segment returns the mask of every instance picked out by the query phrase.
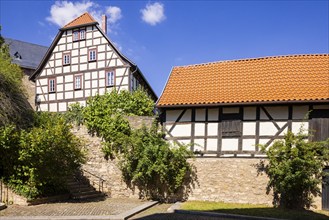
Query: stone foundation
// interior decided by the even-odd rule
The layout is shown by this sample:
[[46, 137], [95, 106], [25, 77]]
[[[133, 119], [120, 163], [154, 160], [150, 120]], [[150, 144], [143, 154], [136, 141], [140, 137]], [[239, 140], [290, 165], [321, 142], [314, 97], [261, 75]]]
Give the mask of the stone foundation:
[[267, 175], [258, 175], [255, 166], [261, 159], [234, 158], [197, 158], [190, 161], [197, 167], [198, 186], [194, 189], [189, 198], [189, 200], [196, 200], [219, 201], [230, 203], [266, 204], [271, 205], [272, 201], [272, 195], [266, 195], [266, 187], [268, 180]]

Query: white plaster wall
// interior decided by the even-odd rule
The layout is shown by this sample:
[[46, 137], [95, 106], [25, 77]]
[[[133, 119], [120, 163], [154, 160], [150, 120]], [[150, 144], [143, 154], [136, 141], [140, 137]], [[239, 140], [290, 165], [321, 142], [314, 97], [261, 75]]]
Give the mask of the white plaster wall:
[[73, 97], [73, 92], [66, 92], [65, 94], [65, 98], [68, 99], [72, 99]]
[[204, 151], [205, 150], [204, 143], [204, 139], [195, 139], [194, 142], [194, 150], [199, 150]]
[[62, 111], [66, 111], [67, 109], [67, 104], [65, 102], [61, 102], [60, 104], [59, 102], [59, 109], [57, 110]]
[[207, 141], [207, 151], [217, 151], [217, 148], [218, 140], [214, 138], [208, 138]]
[[292, 132], [296, 134], [298, 133], [301, 127], [303, 127], [304, 131], [303, 129], [303, 134], [308, 134], [309, 124], [308, 122], [292, 122]]
[[50, 95], [49, 93], [49, 101], [51, 101], [55, 100], [56, 96], [55, 97], [55, 93], [51, 93]]
[[256, 120], [256, 107], [244, 107], [243, 111], [244, 111], [243, 119], [246, 120]]
[[57, 103], [53, 103], [49, 104], [49, 111], [53, 112], [57, 112]]
[[306, 116], [308, 112], [309, 108], [308, 106], [293, 106], [293, 119], [304, 119]]
[[[270, 115], [271, 115], [274, 120], [277, 119], [288, 119], [288, 107], [286, 106], [273, 106], [269, 107], [265, 107], [265, 108]], [[260, 119], [268, 119], [268, 118], [261, 108], [260, 115]]]
[[63, 84], [57, 84], [57, 88], [56, 92], [59, 93], [57, 92], [62, 92], [63, 90]]
[[218, 119], [218, 111], [220, 111], [216, 108], [212, 108], [208, 109], [208, 121], [217, 121]]
[[195, 123], [195, 136], [204, 136], [205, 134], [205, 124], [203, 123]]
[[77, 91], [75, 91], [75, 98], [82, 98], [83, 96], [83, 91], [81, 90]]
[[58, 92], [57, 95], [57, 100], [62, 100], [63, 98], [63, 93], [62, 92]]
[[206, 110], [204, 109], [196, 109], [195, 113], [196, 115], [195, 114], [196, 120], [197, 121], [205, 121]]
[[250, 151], [254, 151], [255, 149], [255, 139], [243, 139], [242, 144], [242, 150]]
[[209, 136], [212, 135], [218, 135], [218, 123], [208, 123], [208, 131], [207, 131]]
[[41, 111], [48, 111], [48, 105], [46, 104], [40, 104], [40, 107]]
[[70, 71], [70, 66], [64, 66], [63, 69], [64, 74], [65, 73], [69, 73]]
[[[275, 135], [278, 131], [278, 130], [272, 122], [260, 122], [260, 135]], [[280, 128], [287, 122], [277, 122]], [[282, 134], [287, 132], [287, 128], [285, 129], [280, 133]]]
[[[177, 124], [174, 128], [171, 133], [174, 137], [186, 136], [190, 136], [191, 134], [191, 125], [189, 124]], [[172, 127], [171, 125], [167, 125], [166, 128], [168, 130]]]
[[222, 151], [231, 151], [238, 150], [238, 139], [236, 138], [223, 138], [222, 141]]
[[176, 121], [176, 120], [183, 110], [167, 110], [166, 113], [166, 121], [168, 122], [172, 122]]
[[243, 122], [243, 130], [242, 134], [245, 135], [256, 135], [256, 122]]

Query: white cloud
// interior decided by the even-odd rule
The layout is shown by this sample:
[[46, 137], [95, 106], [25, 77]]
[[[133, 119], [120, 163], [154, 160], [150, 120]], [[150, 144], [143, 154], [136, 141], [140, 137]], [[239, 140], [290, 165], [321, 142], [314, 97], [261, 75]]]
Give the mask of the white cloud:
[[89, 10], [93, 7], [96, 7], [95, 3], [88, 1], [78, 2], [60, 1], [56, 1], [54, 5], [51, 6], [50, 12], [50, 16], [46, 18], [46, 20], [59, 26], [62, 27], [71, 21], [85, 12]]
[[147, 4], [145, 8], [141, 10], [142, 16], [142, 20], [147, 23], [153, 26], [154, 26], [159, 23], [160, 23], [166, 19], [166, 17], [164, 13], [164, 6], [162, 3], [156, 2], [152, 4]]
[[101, 18], [103, 13], [108, 15], [108, 30], [112, 32], [112, 29], [116, 27], [115, 24], [122, 18], [121, 9], [115, 6], [109, 6], [105, 8], [101, 8], [97, 3], [88, 0], [88, 1], [75, 2], [65, 1], [56, 1], [51, 7], [50, 12], [50, 16], [46, 18], [46, 20], [60, 27], [62, 27], [79, 16], [88, 11], [98, 23], [101, 24]]
[[121, 9], [119, 7], [113, 6], [109, 6], [108, 8], [107, 6], [106, 14], [109, 16], [108, 21], [110, 24], [114, 24], [115, 23], [122, 18]]

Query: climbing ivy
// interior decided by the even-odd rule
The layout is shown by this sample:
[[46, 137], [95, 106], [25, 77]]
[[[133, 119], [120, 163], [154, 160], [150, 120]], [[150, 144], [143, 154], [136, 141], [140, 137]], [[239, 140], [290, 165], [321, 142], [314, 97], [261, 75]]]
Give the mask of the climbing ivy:
[[179, 199], [186, 199], [188, 193], [192, 182], [196, 180], [195, 170], [193, 166], [187, 162], [187, 158], [192, 157], [193, 153], [184, 146], [178, 146], [172, 147], [163, 139], [163, 135], [157, 126], [157, 122], [150, 128], [132, 129], [126, 116], [128, 115], [149, 116], [153, 114], [152, 112], [154, 104], [152, 100], [141, 89], [132, 93], [125, 91], [119, 93], [114, 90], [102, 96], [98, 95], [89, 99], [87, 105], [83, 110], [84, 122], [90, 133], [98, 136], [103, 139], [103, 150], [105, 158], [118, 158], [123, 177], [129, 187], [133, 188], [137, 187], [140, 192], [140, 197], [147, 198], [158, 199], [162, 201], [167, 201], [174, 198]]

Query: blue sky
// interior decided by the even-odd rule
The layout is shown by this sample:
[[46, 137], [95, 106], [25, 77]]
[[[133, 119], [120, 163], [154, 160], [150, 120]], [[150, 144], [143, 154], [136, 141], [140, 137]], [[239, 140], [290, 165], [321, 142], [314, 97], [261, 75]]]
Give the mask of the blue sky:
[[329, 23], [329, 0], [319, 1], [315, 0], [309, 1], [180, 1], [79, 1], [28, 1], [0, 0], [0, 22], [3, 36], [33, 43], [49, 46], [61, 25], [87, 10], [97, 19], [104, 13], [108, 14], [109, 37], [126, 56], [138, 65], [156, 93], [160, 95], [173, 66], [185, 65], [218, 61], [281, 55], [321, 53], [329, 53]]

